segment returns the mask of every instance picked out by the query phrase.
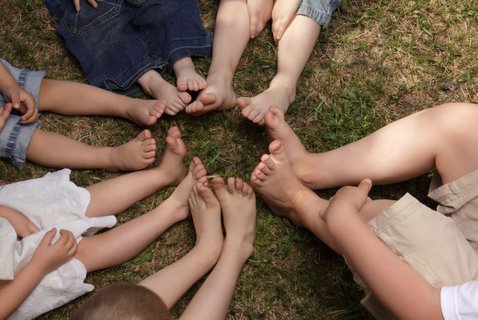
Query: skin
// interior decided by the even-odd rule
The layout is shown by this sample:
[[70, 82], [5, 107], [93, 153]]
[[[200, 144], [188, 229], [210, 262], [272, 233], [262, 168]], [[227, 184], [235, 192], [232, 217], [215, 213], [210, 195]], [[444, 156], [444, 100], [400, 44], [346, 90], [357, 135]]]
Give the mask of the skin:
[[[343, 255], [371, 292], [387, 308], [399, 318], [410, 319], [442, 319], [440, 304], [440, 289], [431, 287], [417, 272], [392, 252], [368, 227], [367, 222], [395, 202], [388, 200], [371, 200], [367, 196], [372, 184], [368, 176], [382, 183], [401, 181], [425, 173], [434, 168], [439, 172], [443, 184], [453, 181], [478, 168], [478, 154], [475, 149], [478, 114], [477, 105], [461, 103], [451, 103], [424, 110], [394, 122], [355, 142], [337, 149], [322, 153], [313, 154], [306, 151], [298, 138], [284, 120], [283, 113], [277, 108], [271, 108], [266, 116], [266, 126], [272, 142], [269, 147], [270, 154], [264, 155], [251, 176], [251, 184], [276, 214], [288, 218], [298, 226], [308, 229], [337, 252]], [[310, 188], [335, 186], [355, 182], [360, 183], [358, 187], [344, 187], [329, 201], [318, 197]], [[355, 159], [344, 167], [343, 159]], [[410, 286], [415, 289], [410, 293]]]
[[[143, 126], [155, 125], [164, 112], [166, 105], [165, 101], [135, 99], [119, 95], [87, 85], [74, 82], [45, 79], [41, 82], [38, 105], [30, 94], [18, 86], [15, 80], [2, 63], [0, 63], [0, 91], [7, 102], [0, 110], [0, 133], [6, 120], [14, 109], [22, 113], [21, 124], [27, 124], [36, 121], [39, 110], [67, 115], [89, 115], [112, 116], [124, 118]], [[156, 147], [155, 140], [149, 130], [144, 130], [138, 134], [136, 138], [122, 145], [115, 147], [101, 147], [91, 146], [59, 134], [36, 129], [33, 134], [27, 149], [27, 160], [49, 167], [87, 169], [92, 168], [130, 171], [144, 169], [155, 161]]]
[[[120, 213], [133, 204], [156, 191], [166, 186], [180, 182], [173, 194], [158, 207], [138, 217], [110, 230], [93, 236], [84, 237], [78, 245], [73, 235], [68, 231], [62, 230], [60, 238], [55, 244], [50, 244], [57, 230], [53, 229], [46, 233], [30, 262], [15, 274], [15, 279], [0, 284], [0, 312], [4, 319], [17, 308], [48, 273], [56, 269], [74, 257], [83, 263], [88, 272], [116, 265], [134, 257], [172, 225], [188, 216], [189, 212], [188, 198], [195, 183], [203, 184], [207, 181], [204, 167], [198, 158], [194, 157], [187, 175], [182, 161], [186, 152], [186, 148], [179, 135], [179, 130], [176, 128], [171, 130], [167, 140], [168, 145], [161, 164], [156, 168], [123, 175], [88, 187], [91, 198], [85, 214], [89, 217], [94, 217]], [[26, 236], [39, 230], [24, 214], [4, 206], [0, 206], [0, 215], [9, 221], [19, 236]]]

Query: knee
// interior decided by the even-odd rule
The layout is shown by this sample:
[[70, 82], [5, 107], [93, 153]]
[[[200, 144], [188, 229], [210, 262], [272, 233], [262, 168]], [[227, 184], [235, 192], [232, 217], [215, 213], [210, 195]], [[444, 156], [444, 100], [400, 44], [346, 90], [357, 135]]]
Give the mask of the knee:
[[478, 122], [478, 105], [469, 103], [461, 103], [456, 102], [452, 103], [448, 103], [438, 106], [429, 110], [433, 112], [432, 120], [437, 128], [437, 129], [446, 130], [450, 129], [454, 130], [467, 129], [471, 126], [472, 127], [476, 127], [476, 123]]

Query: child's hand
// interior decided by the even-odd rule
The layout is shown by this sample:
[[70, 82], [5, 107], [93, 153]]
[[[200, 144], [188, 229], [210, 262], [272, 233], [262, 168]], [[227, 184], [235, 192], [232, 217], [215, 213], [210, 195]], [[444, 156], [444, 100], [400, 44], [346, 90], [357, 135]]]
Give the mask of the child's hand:
[[3, 93], [4, 97], [7, 102], [6, 107], [11, 104], [12, 108], [18, 111], [23, 114], [21, 117], [21, 123], [25, 124], [34, 122], [37, 118], [38, 112], [33, 96], [15, 83], [15, 84], [8, 87], [4, 89]]
[[78, 245], [74, 236], [70, 231], [61, 229], [60, 232], [61, 236], [55, 244], [50, 244], [57, 231], [54, 227], [45, 234], [34, 254], [31, 261], [35, 263], [41, 270], [47, 274], [55, 270], [70, 260], [76, 253]]
[[247, 0], [247, 4], [250, 21], [250, 38], [255, 38], [261, 33], [264, 28], [266, 23], [270, 20], [271, 16], [273, 1], [271, 0]]
[[276, 0], [272, 12], [272, 31], [275, 43], [278, 43], [281, 39], [286, 30], [293, 18], [295, 16], [301, 2], [301, 0]]
[[[79, 12], [80, 10], [80, 0], [73, 0], [73, 3], [76, 11]], [[97, 1], [95, 0], [87, 0], [89, 4], [95, 8], [99, 7], [98, 6]]]
[[14, 229], [18, 236], [22, 238], [30, 235], [39, 231], [39, 228], [28, 219], [25, 215], [18, 211], [12, 208], [0, 205], [0, 216], [8, 220]]
[[4, 107], [0, 107], [0, 134], [12, 110], [12, 106], [11, 103], [7, 103]]
[[369, 199], [368, 194], [372, 186], [372, 181], [369, 179], [363, 179], [357, 187], [351, 186], [346, 186], [341, 188], [330, 201], [329, 205], [325, 211], [320, 213], [320, 217], [325, 221], [328, 221], [330, 218], [352, 213], [358, 213], [363, 206]]

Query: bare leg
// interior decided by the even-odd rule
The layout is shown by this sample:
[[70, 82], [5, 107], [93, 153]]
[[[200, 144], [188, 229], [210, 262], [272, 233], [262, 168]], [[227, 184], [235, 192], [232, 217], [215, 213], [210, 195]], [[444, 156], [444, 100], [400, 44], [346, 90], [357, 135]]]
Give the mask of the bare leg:
[[197, 183], [192, 190], [189, 200], [189, 204], [193, 218], [194, 226], [196, 233], [196, 245], [188, 254], [173, 264], [159, 271], [151, 276], [140, 282], [140, 284], [150, 289], [159, 296], [168, 308], [171, 308], [188, 289], [211, 269], [216, 263], [221, 252], [223, 241], [223, 236], [221, 220], [221, 208], [218, 201], [211, 190], [205, 184]]
[[226, 235], [220, 257], [215, 267], [181, 316], [181, 319], [210, 320], [216, 320], [225, 319], [242, 267], [249, 257], [253, 253], [254, 247], [256, 216], [255, 197], [249, 185], [236, 178], [228, 178], [227, 188], [221, 178], [216, 178], [212, 181], [214, 190], [219, 200], [223, 213], [224, 226], [226, 231]]
[[[335, 251], [338, 251], [336, 244], [326, 227], [325, 222], [319, 218], [319, 213], [325, 211], [330, 201], [321, 198], [301, 183], [292, 171], [284, 149], [280, 141], [273, 141], [269, 148], [271, 153], [262, 157], [261, 161], [251, 175], [251, 184], [266, 202], [273, 212], [280, 216], [289, 218], [295, 225], [308, 229]], [[379, 212], [393, 203], [393, 201], [385, 200], [369, 202], [360, 213], [364, 221], [368, 221]]]
[[452, 181], [477, 168], [478, 168], [478, 151], [475, 147], [478, 128], [475, 124], [478, 119], [478, 106], [473, 104], [457, 103], [450, 103], [418, 112], [390, 124], [362, 139], [334, 150], [322, 153], [307, 153], [291, 129], [285, 122], [279, 111], [271, 110], [266, 119], [269, 135], [273, 138], [281, 141], [294, 172], [302, 183], [313, 189], [319, 189], [359, 183], [363, 178], [370, 178], [376, 184], [392, 183], [409, 179], [423, 174], [436, 167], [441, 175], [444, 183]]
[[179, 92], [177, 88], [162, 78], [158, 72], [154, 70], [149, 70], [143, 75], [138, 79], [138, 82], [145, 92], [150, 95], [156, 99], [166, 100], [166, 106], [165, 113], [169, 115], [174, 115], [176, 114], [185, 108], [187, 104], [191, 102], [191, 96], [186, 92]]
[[124, 118], [132, 121], [140, 125], [154, 125], [163, 113], [166, 105], [164, 101], [136, 99], [114, 93], [85, 84], [75, 82], [67, 81], [45, 79], [41, 84], [39, 100], [39, 110], [52, 112], [65, 115], [88, 115], [111, 116]]
[[186, 112], [192, 115], [200, 115], [215, 110], [220, 110], [232, 108], [236, 102], [236, 98], [233, 88], [233, 78], [240, 59], [249, 39], [249, 18], [247, 8], [247, 4], [245, 0], [221, 0], [219, 6], [216, 22], [214, 37], [212, 59], [207, 78], [207, 88], [202, 91], [196, 100], [186, 108]]
[[[186, 218], [189, 214], [188, 199], [193, 186], [198, 180], [205, 184], [205, 171], [199, 159], [195, 158], [189, 173], [178, 186], [171, 196], [159, 206], [153, 210], [108, 231], [100, 234], [89, 237], [85, 237], [79, 244], [77, 253], [75, 257], [83, 263], [88, 272], [113, 266], [126, 261], [134, 257], [159, 236], [174, 224]], [[107, 211], [110, 207], [110, 204], [104, 204], [103, 210]], [[129, 185], [134, 187], [128, 190], [141, 186]], [[197, 172], [196, 176], [192, 173]]]
[[174, 63], [173, 68], [177, 81], [177, 89], [180, 91], [198, 91], [206, 88], [207, 84], [206, 80], [199, 74], [197, 72], [194, 63], [190, 57], [186, 57], [179, 60]]
[[[168, 137], [166, 138], [167, 146], [166, 150], [158, 167], [147, 170], [139, 171], [121, 176], [89, 186], [87, 189], [90, 193], [91, 199], [87, 210], [86, 215], [91, 217], [109, 214], [116, 214], [121, 212], [136, 202], [165, 187], [173, 184], [177, 184], [183, 179], [186, 174], [186, 170], [183, 163], [183, 160], [186, 153], [186, 146], [180, 137], [180, 133], [178, 127], [172, 127], [168, 133]], [[198, 167], [197, 162], [194, 167]]]
[[59, 134], [36, 129], [27, 148], [27, 159], [37, 164], [49, 167], [63, 168], [65, 167], [77, 169], [90, 169], [94, 168], [112, 170], [120, 170], [131, 171], [143, 169], [155, 161], [156, 147], [155, 140], [152, 136], [150, 130], [144, 130], [134, 139], [124, 144], [117, 147], [101, 147], [91, 146]]
[[276, 106], [285, 113], [291, 103], [295, 100], [296, 92], [296, 86], [300, 76], [311, 54], [320, 33], [320, 26], [313, 20], [306, 16], [300, 15], [296, 15], [293, 19], [279, 43], [278, 48], [278, 68], [277, 73], [271, 82], [268, 89], [255, 97], [249, 98], [239, 98], [238, 103], [242, 110], [243, 116], [255, 123], [264, 125], [264, 117], [270, 106]]

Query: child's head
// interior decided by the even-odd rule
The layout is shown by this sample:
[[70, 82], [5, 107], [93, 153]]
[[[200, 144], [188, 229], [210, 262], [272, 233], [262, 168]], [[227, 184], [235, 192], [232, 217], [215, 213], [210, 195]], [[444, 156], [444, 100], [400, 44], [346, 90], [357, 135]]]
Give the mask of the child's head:
[[102, 289], [95, 294], [75, 312], [72, 318], [74, 320], [140, 320], [167, 320], [172, 319], [167, 308], [161, 299], [152, 291], [140, 285], [123, 283], [124, 284], [115, 284]]

